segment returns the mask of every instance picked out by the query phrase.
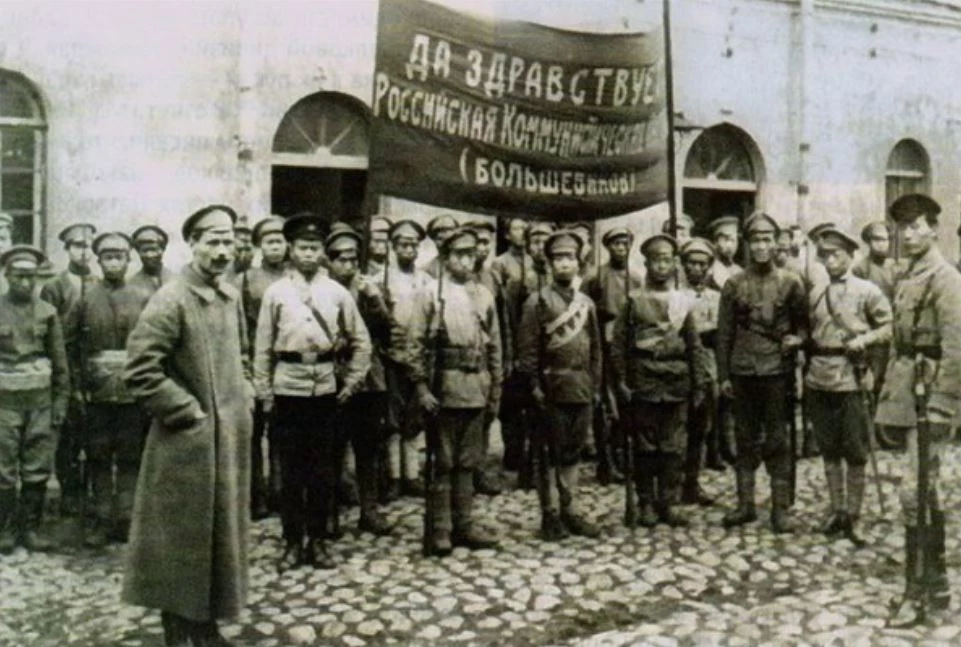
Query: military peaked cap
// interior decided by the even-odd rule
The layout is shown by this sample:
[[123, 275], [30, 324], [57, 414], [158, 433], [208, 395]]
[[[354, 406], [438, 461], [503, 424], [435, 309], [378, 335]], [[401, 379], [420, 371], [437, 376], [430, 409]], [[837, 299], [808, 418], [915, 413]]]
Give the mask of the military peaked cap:
[[[236, 224], [238, 217], [235, 211], [227, 205], [215, 204], [203, 207], [187, 217], [182, 226], [181, 231], [184, 240], [188, 240], [195, 231], [201, 232], [208, 229], [220, 227], [228, 227], [232, 229]], [[224, 217], [229, 220], [229, 225]]]
[[733, 227], [736, 231], [740, 229], [740, 219], [736, 216], [730, 215], [721, 217], [711, 222], [708, 227], [712, 236], [716, 236], [719, 229], [727, 227]]
[[681, 257], [686, 257], [698, 253], [706, 254], [712, 261], [716, 256], [716, 252], [714, 246], [706, 239], [698, 237], [694, 237], [683, 245], [680, 251]]
[[817, 244], [819, 249], [843, 249], [849, 253], [853, 253], [858, 249], [859, 245], [855, 239], [836, 227], [830, 227], [822, 230], [818, 237]]
[[129, 252], [132, 246], [132, 241], [127, 235], [121, 232], [106, 232], [101, 234], [93, 241], [92, 248], [94, 253], [99, 256], [102, 252], [111, 251], [118, 251]]
[[454, 229], [440, 241], [439, 250], [441, 254], [448, 254], [452, 251], [458, 249], [469, 249], [476, 248], [478, 240], [478, 234], [474, 229], [468, 226], [462, 226]]
[[560, 252], [572, 252], [579, 255], [584, 245], [584, 241], [582, 235], [570, 229], [562, 229], [549, 234], [544, 244], [544, 253], [549, 257]]
[[58, 235], [59, 240], [66, 244], [69, 244], [76, 241], [89, 240], [93, 238], [97, 231], [94, 225], [87, 223], [74, 223], [62, 229]]
[[828, 229], [833, 229], [837, 227], [834, 222], [823, 222], [816, 225], [810, 229], [807, 236], [809, 241], [816, 244], [822, 232]]
[[158, 226], [150, 224], [137, 228], [130, 236], [135, 246], [142, 242], [159, 242], [163, 248], [167, 246], [169, 239], [167, 233]]
[[286, 239], [290, 242], [300, 239], [322, 241], [325, 239], [325, 223], [321, 217], [311, 212], [301, 212], [287, 219], [283, 226], [283, 233]]
[[427, 224], [426, 230], [428, 234], [432, 239], [440, 235], [444, 232], [449, 232], [459, 226], [457, 221], [451, 214], [442, 214], [431, 219]]
[[[678, 228], [682, 228], [683, 227], [689, 230], [694, 227], [694, 222], [691, 216], [685, 213], [682, 213], [677, 216], [676, 221]], [[662, 233], [674, 235], [674, 232], [672, 226], [672, 220], [669, 218], [663, 222], [661, 229]]]
[[670, 235], [661, 233], [662, 234], [655, 234], [646, 239], [641, 245], [640, 250], [642, 254], [646, 257], [650, 256], [657, 248], [666, 245], [670, 247], [672, 254], [677, 254], [678, 247], [676, 239]]
[[634, 237], [633, 232], [627, 227], [621, 226], [619, 227], [615, 227], [607, 231], [602, 237], [602, 244], [608, 247], [618, 238], [627, 237], [630, 243], [633, 243]]
[[31, 269], [36, 270], [46, 259], [42, 251], [30, 245], [14, 245], [0, 255], [0, 263], [4, 268], [23, 269]]
[[930, 224], [937, 224], [937, 217], [941, 211], [941, 206], [933, 199], [926, 195], [916, 193], [901, 196], [890, 205], [889, 212], [891, 219], [899, 223], [912, 221], [923, 215]]
[[388, 234], [390, 239], [393, 240], [398, 237], [403, 237], [414, 238], [421, 242], [426, 237], [426, 233], [424, 229], [420, 224], [413, 220], [407, 219], [403, 219], [394, 223], [390, 228]]
[[744, 224], [744, 230], [746, 237], [753, 233], [772, 233], [776, 236], [780, 231], [780, 227], [777, 222], [771, 216], [764, 212], [758, 211], [751, 215]]
[[864, 243], [869, 243], [876, 230], [883, 229], [890, 237], [890, 228], [887, 223], [880, 221], [876, 221], [868, 224], [861, 230], [861, 238]]
[[336, 252], [360, 248], [363, 240], [362, 236], [353, 228], [345, 223], [338, 222], [332, 226], [330, 234], [326, 237], [325, 244], [326, 251], [329, 257], [332, 252]]
[[259, 245], [263, 237], [269, 234], [276, 233], [283, 234], [284, 219], [279, 216], [271, 215], [261, 220], [254, 225], [252, 231], [252, 240], [255, 245]]

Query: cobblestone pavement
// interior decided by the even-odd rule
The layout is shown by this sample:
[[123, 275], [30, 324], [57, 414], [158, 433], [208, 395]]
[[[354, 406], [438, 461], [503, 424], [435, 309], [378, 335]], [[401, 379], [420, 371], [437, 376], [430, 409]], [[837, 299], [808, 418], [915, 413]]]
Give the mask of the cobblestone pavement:
[[[939, 623], [909, 632], [883, 629], [887, 601], [901, 591], [901, 531], [897, 515], [895, 454], [881, 453], [879, 459], [888, 518], [882, 520], [873, 484], [869, 484], [862, 532], [871, 543], [858, 551], [846, 540], [831, 542], [812, 531], [822, 518], [827, 497], [819, 459], [800, 462], [797, 515], [811, 530], [796, 537], [774, 537], [767, 526], [767, 480], [759, 478], [760, 522], [729, 533], [719, 526], [724, 507], [682, 509], [693, 519], [689, 529], [639, 529], [630, 534], [621, 525], [623, 488], [601, 487], [588, 478], [580, 491], [585, 508], [606, 532], [602, 540], [569, 539], [557, 544], [543, 544], [534, 537], [539, 524], [535, 494], [515, 491], [492, 499], [481, 496], [477, 508], [484, 525], [498, 530], [504, 539], [500, 552], [459, 550], [441, 562], [419, 558], [420, 501], [393, 502], [387, 512], [397, 526], [392, 537], [351, 534], [335, 545], [335, 555], [342, 565], [332, 572], [299, 570], [277, 575], [272, 564], [279, 551], [279, 523], [275, 518], [254, 525], [253, 540], [250, 606], [237, 622], [225, 625], [225, 633], [242, 645], [469, 645], [864, 645], [961, 644], [961, 615], [956, 601]], [[158, 613], [123, 605], [118, 600], [122, 547], [96, 554], [28, 555], [21, 550], [0, 559], [0, 646], [162, 645]], [[952, 446], [944, 463], [948, 510], [957, 510], [961, 499], [961, 448]], [[959, 519], [949, 519], [948, 561], [955, 590], [960, 591]], [[733, 474], [705, 473], [705, 490], [729, 503], [733, 495]], [[345, 527], [353, 529], [357, 511], [347, 513]]]

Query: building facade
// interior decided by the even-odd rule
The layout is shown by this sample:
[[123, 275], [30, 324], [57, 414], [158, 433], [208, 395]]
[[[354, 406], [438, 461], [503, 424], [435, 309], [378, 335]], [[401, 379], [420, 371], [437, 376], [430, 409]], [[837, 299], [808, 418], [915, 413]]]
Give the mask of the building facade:
[[[69, 222], [89, 219], [101, 229], [129, 230], [148, 221], [176, 232], [184, 215], [209, 202], [231, 203], [252, 222], [272, 212], [287, 215], [306, 209], [358, 223], [373, 209], [425, 218], [436, 210], [365, 194], [377, 4], [373, 0], [282, 3], [0, 3], [0, 209], [16, 216], [16, 242], [35, 242], [62, 260], [56, 233]], [[961, 10], [947, 0], [671, 0], [678, 194], [682, 207], [702, 225], [717, 216], [763, 208], [782, 222], [809, 226], [827, 219], [856, 230], [865, 222], [883, 217], [886, 205], [905, 191], [928, 191], [945, 206], [943, 246], [953, 255], [961, 196], [961, 91], [955, 82], [957, 61], [961, 60]], [[445, 4], [568, 28], [598, 31], [633, 31], [655, 28], [661, 21], [662, 0], [565, 0], [557, 3], [445, 0]], [[631, 220], [642, 235], [659, 227], [664, 209]], [[170, 248], [173, 261], [187, 256], [180, 242]]]

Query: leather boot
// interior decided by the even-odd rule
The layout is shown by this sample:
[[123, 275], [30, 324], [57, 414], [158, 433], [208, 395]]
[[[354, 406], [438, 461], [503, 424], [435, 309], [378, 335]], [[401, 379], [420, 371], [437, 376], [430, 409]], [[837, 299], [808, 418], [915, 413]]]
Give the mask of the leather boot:
[[590, 538], [596, 538], [600, 536], [600, 531], [596, 525], [590, 522], [582, 515], [568, 508], [561, 512], [561, 521], [565, 529], [572, 535], [582, 536]]
[[781, 477], [776, 477], [771, 480], [772, 498], [771, 523], [772, 531], [776, 534], [788, 534], [796, 532], [798, 528], [790, 513], [790, 497], [789, 482], [785, 479]]
[[390, 523], [388, 523], [381, 512], [375, 508], [369, 511], [363, 512], [358, 522], [358, 529], [362, 532], [369, 532], [377, 536], [387, 536], [391, 534], [393, 527]]
[[321, 538], [308, 538], [305, 550], [303, 560], [305, 564], [319, 570], [330, 570], [336, 568], [337, 564], [328, 551], [326, 541]]
[[930, 525], [928, 529], [927, 545], [925, 547], [925, 588], [928, 594], [928, 600], [931, 608], [937, 610], [946, 610], [950, 603], [950, 589], [947, 574], [945, 548], [945, 514], [941, 511], [932, 510]]
[[679, 482], [680, 470], [683, 461], [681, 455], [669, 454], [661, 454], [658, 469], [658, 502], [657, 509], [659, 520], [672, 527], [686, 527], [689, 523], [687, 518], [673, 510], [674, 503], [680, 498], [677, 491]]
[[557, 542], [563, 540], [569, 536], [567, 529], [563, 523], [558, 512], [554, 511], [542, 511], [542, 521], [540, 535], [542, 540], [549, 542]]
[[15, 547], [16, 543], [15, 521], [16, 517], [16, 492], [14, 488], [0, 490], [0, 555], [6, 555], [12, 553]]
[[824, 461], [824, 468], [829, 498], [830, 511], [820, 529], [823, 534], [830, 537], [840, 534], [844, 530], [843, 518], [844, 482], [843, 468], [840, 462], [830, 461]]
[[738, 504], [736, 508], [725, 515], [722, 521], [722, 525], [727, 528], [743, 525], [758, 520], [755, 505], [755, 471], [743, 470], [738, 470], [736, 474]]
[[889, 614], [885, 627], [890, 628], [909, 628], [922, 624], [927, 616], [919, 579], [919, 565], [920, 553], [916, 526], [905, 526], [905, 590], [900, 599], [891, 600]]
[[474, 473], [474, 484], [475, 492], [482, 495], [491, 496], [499, 495], [502, 491], [501, 486], [491, 474], [482, 468], [478, 468]]
[[843, 531], [845, 537], [858, 547], [866, 545], [866, 541], [857, 533], [857, 525], [861, 511], [865, 486], [865, 469], [863, 465], [857, 466], [847, 465], [847, 511]]
[[697, 505], [703, 507], [708, 507], [714, 505], [715, 501], [704, 492], [699, 484], [697, 475], [690, 473], [686, 476], [681, 497], [681, 503], [691, 505]]
[[298, 568], [304, 564], [304, 543], [301, 537], [296, 539], [288, 539], [285, 543], [284, 549], [277, 563], [277, 569], [279, 573]]
[[385, 536], [390, 534], [392, 527], [385, 519], [379, 508], [379, 499], [378, 495], [379, 475], [378, 461], [375, 450], [372, 455], [364, 456], [358, 456], [356, 463], [360, 513], [358, 524], [358, 529], [363, 532], [370, 532], [377, 536]]
[[472, 518], [473, 498], [473, 484], [474, 472], [464, 470], [456, 470], [452, 475], [451, 510], [452, 527], [451, 542], [453, 546], [461, 546], [473, 550], [488, 549], [497, 547], [497, 539], [474, 526]]
[[216, 621], [212, 620], [205, 622], [193, 623], [193, 630], [191, 634], [191, 642], [194, 647], [232, 647], [232, 643], [221, 635]]
[[167, 647], [190, 647], [191, 643], [191, 631], [192, 627], [189, 621], [173, 613], [161, 611], [161, 620], [164, 636], [164, 645]]
[[642, 454], [636, 459], [635, 472], [638, 494], [639, 513], [638, 522], [642, 527], [649, 528], [655, 527], [658, 521], [658, 515], [654, 508], [655, 490], [655, 460], [651, 455]]
[[24, 514], [24, 527], [20, 539], [21, 543], [29, 552], [47, 552], [53, 548], [53, 544], [49, 537], [42, 530], [43, 511], [46, 494], [46, 483], [23, 483], [21, 491], [21, 498]]

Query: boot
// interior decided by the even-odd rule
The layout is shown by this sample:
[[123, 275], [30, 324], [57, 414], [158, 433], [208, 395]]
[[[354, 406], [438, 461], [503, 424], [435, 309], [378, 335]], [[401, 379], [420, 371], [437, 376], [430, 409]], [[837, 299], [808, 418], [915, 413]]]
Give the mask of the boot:
[[638, 493], [639, 511], [638, 524], [646, 528], [654, 528], [658, 521], [658, 515], [654, 508], [655, 490], [655, 468], [656, 462], [650, 454], [641, 454], [636, 458], [635, 473]]
[[617, 468], [609, 449], [598, 455], [598, 459], [596, 473], [596, 477], [599, 484], [605, 486], [613, 484], [623, 484], [625, 477]]
[[20, 539], [22, 545], [30, 552], [47, 552], [53, 548], [53, 544], [49, 537], [43, 532], [42, 527], [43, 512], [46, 493], [46, 483], [23, 483], [21, 491], [21, 499], [24, 511], [24, 527]]
[[431, 538], [430, 544], [428, 548], [426, 556], [443, 557], [449, 556], [453, 550], [453, 545], [451, 539], [451, 533], [444, 529], [435, 529]]
[[278, 573], [280, 573], [297, 568], [305, 564], [304, 553], [304, 543], [301, 537], [296, 539], [287, 539], [284, 550], [277, 564]]
[[789, 534], [797, 531], [797, 523], [791, 518], [790, 511], [790, 495], [789, 484], [787, 480], [780, 477], [774, 477], [771, 482], [772, 492], [772, 502], [771, 521], [772, 531], [776, 534]]
[[359, 505], [359, 495], [357, 482], [353, 475], [345, 472], [342, 476], [336, 489], [339, 504], [345, 507], [352, 507]]
[[191, 623], [185, 619], [173, 613], [161, 611], [161, 620], [164, 636], [164, 645], [167, 647], [190, 647], [191, 641]]
[[502, 491], [500, 484], [484, 469], [479, 469], [474, 472], [474, 488], [476, 493], [488, 496], [498, 496]]
[[496, 548], [498, 544], [496, 538], [475, 527], [472, 519], [474, 471], [457, 470], [452, 475], [451, 510], [452, 525], [451, 542], [453, 546], [462, 546], [472, 550]]
[[393, 528], [391, 524], [387, 522], [382, 513], [378, 509], [373, 509], [363, 513], [359, 519], [358, 524], [358, 529], [362, 532], [369, 532], [377, 536], [386, 536], [390, 535]]
[[193, 623], [194, 630], [191, 633], [191, 640], [193, 647], [232, 647], [232, 644], [220, 634], [216, 621], [213, 620], [205, 622]]
[[569, 508], [565, 508], [560, 515], [561, 521], [565, 529], [572, 535], [582, 536], [590, 538], [596, 538], [600, 536], [600, 532], [597, 526], [588, 521], [585, 517], [575, 512]]
[[703, 507], [710, 507], [716, 502], [704, 492], [699, 485], [697, 476], [688, 474], [685, 481], [681, 498], [681, 503], [691, 505], [697, 505]]
[[925, 548], [925, 581], [928, 600], [931, 608], [937, 610], [946, 610], [950, 603], [950, 589], [947, 576], [945, 546], [945, 515], [943, 511], [932, 510], [930, 524], [928, 530], [927, 544]]
[[380, 500], [383, 505], [397, 500], [400, 498], [400, 481], [396, 478], [388, 478]]
[[657, 509], [659, 521], [673, 527], [685, 527], [689, 523], [687, 519], [673, 510], [673, 506], [680, 498], [678, 490], [680, 471], [683, 461], [682, 456], [675, 454], [661, 454], [659, 462], [659, 466], [657, 479], [658, 483], [658, 502]]
[[14, 488], [0, 490], [0, 555], [7, 555], [13, 552], [16, 544], [15, 522], [16, 516], [16, 492]]
[[847, 465], [847, 510], [842, 531], [845, 537], [851, 541], [857, 548], [866, 545], [866, 541], [857, 533], [857, 523], [859, 519], [862, 505], [865, 486], [865, 469], [863, 465], [857, 466]]
[[653, 528], [658, 524], [659, 517], [651, 501], [642, 501], [639, 507], [639, 511], [638, 524], [643, 527], [648, 528]]
[[755, 471], [738, 470], [736, 474], [738, 506], [723, 517], [722, 524], [725, 528], [740, 526], [757, 520], [757, 515], [755, 507]]
[[886, 624], [887, 628], [901, 629], [914, 627], [924, 622], [926, 615], [926, 611], [918, 575], [919, 556], [918, 535], [916, 526], [905, 526], [905, 589], [901, 598], [892, 600]]
[[360, 512], [358, 524], [358, 529], [363, 532], [370, 532], [376, 536], [385, 536], [390, 534], [392, 527], [385, 519], [379, 509], [378, 484], [380, 470], [378, 466], [379, 462], [376, 455], [370, 456], [359, 456], [356, 462], [358, 491], [359, 496]]
[[554, 511], [542, 511], [542, 522], [540, 534], [542, 540], [549, 542], [557, 542], [567, 538], [569, 534], [558, 512]]
[[830, 512], [825, 522], [821, 525], [820, 530], [823, 534], [830, 537], [840, 534], [844, 529], [844, 507], [843, 503], [844, 495], [844, 476], [841, 462], [825, 461], [824, 468], [830, 504]]
[[403, 479], [400, 488], [401, 495], [416, 498], [423, 498], [425, 495], [425, 487], [423, 479], [419, 477], [407, 478]]
[[307, 565], [319, 570], [330, 570], [336, 568], [337, 564], [328, 551], [325, 540], [321, 538], [308, 538], [304, 554], [303, 562]]

